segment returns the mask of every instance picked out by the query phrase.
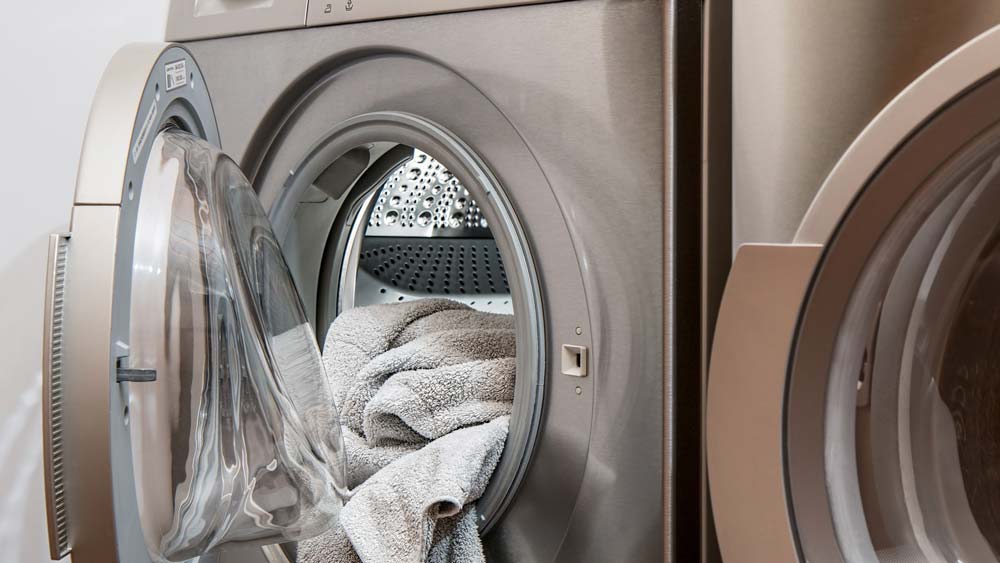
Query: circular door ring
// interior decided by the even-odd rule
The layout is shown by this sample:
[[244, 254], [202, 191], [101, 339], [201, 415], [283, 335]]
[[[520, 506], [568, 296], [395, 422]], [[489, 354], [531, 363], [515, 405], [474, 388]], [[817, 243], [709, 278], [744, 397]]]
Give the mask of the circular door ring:
[[[819, 191], [796, 236], [797, 244], [826, 244], [801, 310], [787, 378], [783, 436], [788, 506], [800, 559], [817, 561], [862, 560], [874, 558], [858, 488], [854, 442], [854, 417], [835, 416], [856, 399], [857, 375], [843, 370], [831, 379], [815, 375], [831, 373], [839, 333], [864, 319], [847, 317], [849, 304], [879, 288], [858, 286], [859, 277], [891, 226], [895, 234], [919, 223], [919, 217], [898, 213], [917, 197], [941, 195], [920, 193], [922, 185], [953, 155], [1000, 121], [1000, 77], [997, 73], [1000, 68], [1000, 28], [994, 28], [967, 44], [929, 70], [887, 106], [847, 151]], [[858, 334], [866, 330], [858, 324]]]
[[71, 552], [75, 562], [151, 560], [141, 529], [128, 426], [128, 382], [118, 382], [117, 363], [128, 355], [130, 295], [135, 223], [145, 169], [153, 139], [169, 122], [217, 145], [219, 136], [214, 112], [202, 73], [191, 54], [181, 46], [156, 43], [123, 46], [110, 61], [95, 94], [81, 152], [65, 268], [63, 295], [65, 321], [53, 346], [61, 350], [60, 368], [46, 367], [46, 494], [53, 557]]

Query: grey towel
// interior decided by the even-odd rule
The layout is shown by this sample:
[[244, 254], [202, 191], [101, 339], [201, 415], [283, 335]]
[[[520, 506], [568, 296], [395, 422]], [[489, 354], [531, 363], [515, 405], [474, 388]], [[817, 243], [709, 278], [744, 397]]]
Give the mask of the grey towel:
[[343, 435], [347, 465], [348, 485], [351, 489], [359, 486], [378, 471], [403, 456], [418, 450], [425, 444], [406, 443], [371, 446], [361, 437], [348, 428], [343, 426]]
[[[471, 396], [468, 383], [465, 393], [451, 393], [434, 402], [440, 409], [447, 400], [465, 403], [511, 402], [513, 395], [513, 359], [515, 355], [513, 317], [476, 311], [460, 303], [439, 299], [430, 299], [352, 309], [339, 316], [329, 330], [324, 348], [324, 361], [334, 389], [334, 395], [343, 424], [373, 445], [381, 445], [395, 441], [416, 443], [439, 437], [445, 432], [434, 434], [408, 432], [398, 423], [383, 436], [368, 436], [369, 429], [376, 429], [387, 413], [387, 404], [372, 413], [376, 420], [366, 424], [366, 407], [387, 381], [404, 372], [420, 371], [407, 377], [425, 383], [438, 379], [453, 384], [464, 378], [485, 381], [487, 377], [499, 379], [497, 384], [481, 390], [478, 396]], [[447, 430], [478, 423], [509, 413], [509, 409], [500, 413], [494, 403], [492, 411], [474, 416], [479, 411], [465, 406], [465, 419], [454, 418], [458, 413], [439, 413], [438, 421], [424, 426], [425, 432], [431, 425], [441, 428], [448, 426], [442, 419], [450, 416], [454, 419]], [[391, 398], [399, 409], [417, 405], [412, 401], [403, 404]], [[401, 409], [400, 413], [414, 423], [415, 414]], [[429, 414], [425, 404], [419, 416]]]
[[346, 394], [344, 406], [347, 423], [353, 429], [360, 415], [362, 433], [369, 444], [421, 443], [438, 438], [458, 428], [485, 422], [510, 413], [513, 398], [515, 369], [515, 335], [512, 329], [475, 328], [464, 330], [446, 330], [427, 333], [374, 359], [358, 378], [356, 387]]
[[488, 423], [454, 431], [414, 452], [399, 458], [375, 474], [359, 488], [340, 513], [340, 526], [319, 537], [299, 543], [299, 563], [421, 563], [485, 563], [478, 531], [475, 508], [470, 504], [482, 495], [501, 455], [506, 437], [509, 417], [502, 417]]
[[402, 333], [416, 321], [433, 313], [451, 309], [469, 309], [460, 303], [443, 299], [424, 299], [407, 302], [354, 308], [341, 313], [329, 329], [324, 344], [323, 359], [334, 394], [334, 401], [338, 406], [343, 404], [345, 394], [355, 386], [354, 382], [359, 373], [377, 356], [398, 345], [397, 341]]
[[328, 332], [323, 357], [341, 413], [350, 487], [359, 487], [340, 514], [340, 526], [318, 538], [301, 542], [298, 560], [302, 563], [356, 563], [362, 559], [367, 563], [471, 563], [484, 561], [473, 502], [482, 494], [503, 449], [512, 402], [515, 372], [515, 345], [513, 316], [482, 313], [450, 300], [430, 299], [353, 309], [339, 316]]

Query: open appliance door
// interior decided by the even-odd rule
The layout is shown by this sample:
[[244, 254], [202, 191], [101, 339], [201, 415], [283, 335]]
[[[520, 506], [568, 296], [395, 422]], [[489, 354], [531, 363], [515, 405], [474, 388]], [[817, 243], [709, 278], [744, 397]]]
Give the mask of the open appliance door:
[[235, 162], [221, 151], [211, 100], [197, 63], [183, 47], [144, 43], [123, 48], [111, 61], [96, 95], [82, 153], [70, 232], [53, 236], [48, 277], [44, 367], [46, 479], [51, 549], [56, 560], [72, 552], [74, 563], [213, 560], [220, 547], [236, 544], [271, 544], [317, 535], [334, 523], [346, 493], [345, 464], [338, 417], [315, 339], [273, 231], [252, 187]]

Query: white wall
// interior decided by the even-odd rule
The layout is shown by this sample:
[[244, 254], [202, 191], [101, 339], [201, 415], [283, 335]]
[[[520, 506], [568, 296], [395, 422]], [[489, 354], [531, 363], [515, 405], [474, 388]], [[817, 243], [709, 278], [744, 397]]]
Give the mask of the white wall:
[[40, 381], [42, 320], [41, 313], [48, 234], [67, 229], [80, 146], [92, 96], [105, 64], [117, 48], [126, 42], [161, 40], [163, 33], [167, 0], [88, 0], [83, 2], [60, 0], [53, 2], [6, 2], [0, 20], [0, 48], [5, 56], [0, 84], [0, 228], [0, 492], [0, 562], [37, 563], [49, 561], [42, 486]]

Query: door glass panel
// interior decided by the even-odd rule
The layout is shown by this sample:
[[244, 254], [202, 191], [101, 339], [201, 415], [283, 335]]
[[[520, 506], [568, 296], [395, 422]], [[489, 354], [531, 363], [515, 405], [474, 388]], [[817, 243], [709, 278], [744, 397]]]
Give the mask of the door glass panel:
[[124, 361], [136, 380], [156, 376], [154, 381], [130, 381], [128, 418], [141, 523], [147, 546], [156, 559], [182, 561], [232, 543], [275, 543], [309, 537], [325, 531], [334, 523], [345, 495], [345, 465], [339, 420], [314, 334], [268, 220], [250, 184], [232, 160], [212, 146], [180, 130], [166, 130], [156, 138], [143, 181], [136, 227], [128, 356]]
[[[1000, 129], [994, 129], [945, 162], [898, 215], [872, 255], [854, 289], [851, 304], [840, 332], [830, 380], [857, 382], [856, 398], [854, 406], [856, 466], [865, 522], [837, 520], [841, 546], [849, 555], [863, 543], [857, 527], [863, 525], [874, 555], [880, 562], [968, 561], [1000, 562]], [[852, 416], [840, 409], [831, 409], [827, 418]], [[832, 501], [846, 503], [851, 499], [835, 497]]]

